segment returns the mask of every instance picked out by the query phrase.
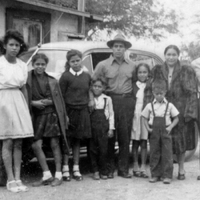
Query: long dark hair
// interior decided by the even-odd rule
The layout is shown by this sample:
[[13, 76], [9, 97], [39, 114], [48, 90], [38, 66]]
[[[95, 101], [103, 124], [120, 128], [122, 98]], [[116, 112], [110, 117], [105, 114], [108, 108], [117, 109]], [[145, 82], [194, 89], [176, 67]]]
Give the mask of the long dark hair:
[[0, 42], [0, 54], [5, 54], [6, 52], [6, 48], [5, 50], [4, 45], [6, 45], [9, 41], [10, 39], [14, 39], [20, 43], [20, 50], [17, 56], [22, 53], [22, 52], [27, 51], [28, 48], [24, 41], [24, 38], [21, 33], [16, 30], [12, 29], [9, 29], [6, 33], [5, 35]]
[[67, 60], [67, 61], [65, 65], [65, 70], [68, 71], [69, 71], [70, 67], [69, 62], [72, 57], [77, 55], [79, 57], [82, 59], [82, 53], [80, 51], [73, 49], [69, 51], [68, 52], [66, 56]]

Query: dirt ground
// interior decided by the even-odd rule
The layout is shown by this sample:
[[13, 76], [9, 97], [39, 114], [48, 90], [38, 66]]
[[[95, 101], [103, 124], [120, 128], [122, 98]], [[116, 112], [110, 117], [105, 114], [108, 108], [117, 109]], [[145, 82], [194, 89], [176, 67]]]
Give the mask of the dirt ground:
[[[88, 162], [87, 160], [82, 160], [82, 168], [84, 180], [80, 182], [73, 180], [70, 182], [65, 182], [59, 187], [44, 186], [36, 188], [31, 187], [31, 183], [35, 180], [41, 178], [41, 170], [36, 162], [31, 164], [28, 170], [23, 171], [23, 180], [29, 187], [29, 191], [25, 193], [20, 193], [14, 194], [7, 191], [5, 187], [0, 187], [0, 200], [180, 200], [195, 200], [200, 199], [200, 181], [197, 181], [197, 176], [200, 175], [199, 164], [199, 151], [198, 148], [191, 160], [185, 164], [186, 174], [186, 181], [181, 181], [177, 180], [177, 164], [174, 164], [174, 177], [172, 182], [170, 185], [166, 185], [161, 182], [153, 183], [149, 183], [147, 179], [134, 177], [130, 179], [126, 179], [119, 177], [115, 174], [115, 178], [113, 179], [96, 181], [92, 180], [92, 173], [90, 173], [86, 170]], [[132, 170], [130, 167], [130, 173]], [[149, 168], [148, 171], [149, 174]]]

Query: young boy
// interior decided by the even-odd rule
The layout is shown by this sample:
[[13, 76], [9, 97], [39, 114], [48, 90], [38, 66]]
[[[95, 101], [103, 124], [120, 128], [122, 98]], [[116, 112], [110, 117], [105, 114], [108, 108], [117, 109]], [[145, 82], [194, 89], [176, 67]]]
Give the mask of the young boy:
[[107, 175], [107, 159], [108, 139], [109, 137], [113, 137], [114, 123], [114, 113], [113, 108], [112, 101], [110, 97], [102, 93], [105, 90], [106, 82], [103, 78], [99, 78], [92, 81], [92, 91], [94, 95], [95, 104], [95, 108], [93, 112], [91, 114], [91, 125], [92, 137], [90, 141], [90, 154], [92, 167], [94, 174], [93, 173], [93, 178], [94, 180], [105, 179], [109, 178]]
[[158, 181], [161, 178], [165, 184], [170, 184], [171, 182], [173, 171], [173, 162], [172, 141], [171, 130], [175, 127], [179, 120], [178, 117], [179, 112], [178, 111], [173, 104], [168, 102], [165, 97], [167, 90], [167, 86], [165, 81], [161, 80], [155, 80], [152, 84], [152, 89], [154, 97], [154, 100], [146, 106], [142, 113], [143, 120], [146, 127], [150, 133], [150, 169], [152, 177], [150, 178], [149, 182], [153, 183]]

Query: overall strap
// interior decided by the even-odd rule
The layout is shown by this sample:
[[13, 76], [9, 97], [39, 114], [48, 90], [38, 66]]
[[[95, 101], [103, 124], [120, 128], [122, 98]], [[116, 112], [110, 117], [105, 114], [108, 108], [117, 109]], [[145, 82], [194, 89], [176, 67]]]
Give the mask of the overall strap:
[[107, 100], [107, 98], [104, 98], [104, 108], [103, 108], [105, 111]]
[[167, 104], [165, 112], [164, 117], [166, 117], [167, 109], [168, 111], [169, 102], [167, 102]]
[[153, 114], [154, 118], [156, 116], [155, 113], [154, 107], [152, 101], [151, 103]]

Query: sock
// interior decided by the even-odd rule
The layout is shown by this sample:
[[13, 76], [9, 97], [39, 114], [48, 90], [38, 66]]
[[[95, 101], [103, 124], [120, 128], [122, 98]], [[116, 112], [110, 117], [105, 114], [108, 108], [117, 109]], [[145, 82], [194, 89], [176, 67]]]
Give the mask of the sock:
[[57, 177], [60, 181], [62, 178], [62, 173], [61, 172], [57, 172], [56, 170], [55, 177], [56, 179]]
[[69, 166], [68, 165], [64, 165], [62, 170], [63, 174], [63, 177], [69, 177], [70, 175], [69, 170]]
[[68, 171], [69, 173], [69, 166], [67, 165], [63, 165], [63, 167], [62, 171], [64, 172]]
[[79, 171], [79, 165], [74, 165], [73, 167], [73, 171]]
[[73, 168], [73, 172], [74, 176], [81, 176], [79, 169], [79, 165], [74, 165]]
[[43, 172], [43, 176], [42, 180], [46, 180], [52, 177], [52, 175], [50, 171], [45, 171]]

